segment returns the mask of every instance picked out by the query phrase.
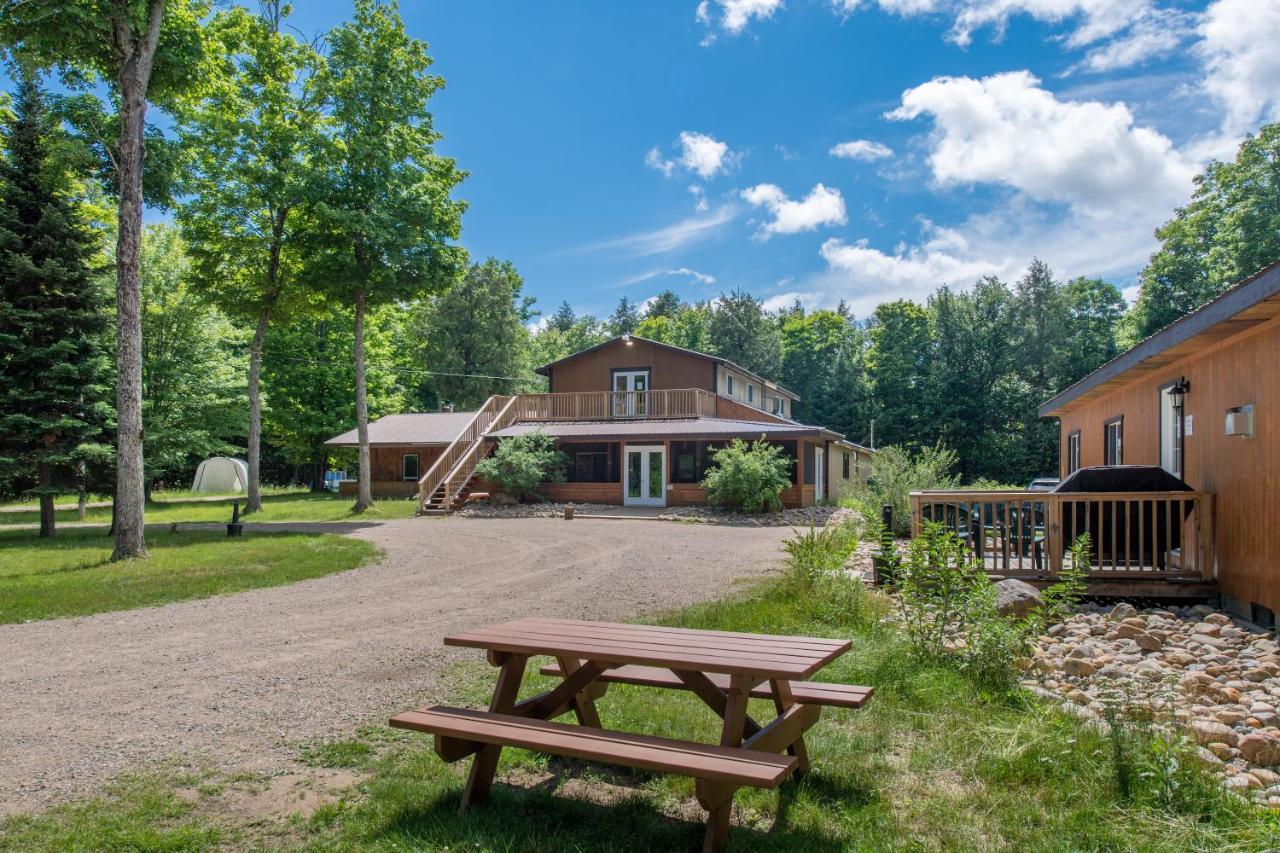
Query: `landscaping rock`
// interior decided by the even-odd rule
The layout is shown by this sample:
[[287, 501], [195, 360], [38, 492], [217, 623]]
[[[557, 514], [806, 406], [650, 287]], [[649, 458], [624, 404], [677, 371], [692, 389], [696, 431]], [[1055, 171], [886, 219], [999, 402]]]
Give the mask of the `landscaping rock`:
[[1006, 579], [995, 584], [997, 599], [996, 606], [999, 613], [1004, 616], [1014, 618], [1023, 618], [1031, 613], [1044, 603], [1038, 590], [1033, 586], [1023, 581], [1015, 579]]
[[1239, 739], [1237, 746], [1241, 757], [1250, 763], [1262, 767], [1280, 765], [1280, 737], [1266, 732], [1250, 733]]

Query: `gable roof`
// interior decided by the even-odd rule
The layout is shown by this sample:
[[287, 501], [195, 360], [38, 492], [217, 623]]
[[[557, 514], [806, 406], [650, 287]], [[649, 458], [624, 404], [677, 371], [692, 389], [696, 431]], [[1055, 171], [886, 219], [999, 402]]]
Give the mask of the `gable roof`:
[[776, 383], [727, 359], [717, 356], [634, 335], [623, 335], [614, 337], [600, 343], [536, 368], [535, 372], [548, 377], [552, 368], [626, 340], [639, 341], [665, 350], [698, 357], [708, 361], [724, 365], [753, 379], [769, 389], [777, 391], [793, 400], [799, 400], [798, 395]]
[[1040, 416], [1057, 415], [1073, 404], [1097, 397], [1197, 351], [1276, 317], [1280, 317], [1280, 261], [1263, 269], [1201, 307], [1167, 326], [1100, 367], [1040, 406]]
[[[398, 414], [387, 415], [368, 424], [370, 446], [448, 445], [457, 437], [475, 415], [474, 411], [460, 412]], [[331, 447], [358, 447], [357, 430], [353, 429], [327, 440], [324, 444]]]

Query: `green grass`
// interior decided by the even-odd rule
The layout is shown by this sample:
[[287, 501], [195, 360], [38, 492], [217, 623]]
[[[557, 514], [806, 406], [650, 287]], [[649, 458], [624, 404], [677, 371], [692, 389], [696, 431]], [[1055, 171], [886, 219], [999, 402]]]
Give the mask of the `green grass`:
[[[239, 497], [243, 499], [244, 492], [194, 492], [189, 489], [168, 489], [153, 493], [153, 502], [159, 503], [168, 502], [179, 502], [196, 498]], [[304, 493], [308, 491], [302, 486], [277, 486], [265, 485], [260, 488], [263, 495], [282, 495]], [[0, 504], [0, 512], [15, 509], [39, 510], [38, 499], [23, 499]], [[56, 497], [55, 506], [59, 509], [75, 509], [77, 500], [74, 495], [63, 494]], [[106, 493], [91, 493], [85, 498], [88, 503], [110, 502], [113, 495]]]
[[228, 539], [224, 533], [212, 531], [148, 532], [149, 559], [110, 563], [112, 541], [99, 530], [64, 530], [51, 540], [41, 540], [29, 531], [0, 531], [0, 624], [89, 614], [135, 608], [283, 584], [355, 568], [376, 556], [376, 546], [361, 540], [330, 534], [248, 533], [241, 539]]
[[[264, 496], [263, 512], [241, 517], [248, 521], [291, 521], [314, 522], [398, 519], [410, 517], [418, 506], [414, 500], [392, 499], [377, 501], [372, 508], [361, 514], [351, 513], [352, 498], [328, 493], [291, 492]], [[243, 494], [214, 501], [200, 500], [172, 500], [154, 501], [146, 507], [147, 523], [198, 522], [228, 522], [232, 514], [232, 501], [237, 498], [244, 504]], [[33, 512], [0, 512], [0, 525], [24, 524], [29, 525], [38, 523], [38, 515]], [[84, 523], [110, 523], [111, 511], [108, 506], [88, 509]], [[57, 523], [77, 522], [75, 509], [55, 511]]]
[[[1257, 850], [1280, 845], [1277, 817], [1224, 792], [1190, 763], [1154, 753], [1144, 734], [1120, 745], [1066, 715], [1017, 695], [985, 694], [948, 665], [921, 665], [910, 660], [900, 633], [883, 621], [885, 606], [876, 596], [846, 610], [816, 605], [813, 585], [797, 573], [724, 601], [686, 609], [661, 621], [676, 626], [852, 638], [854, 650], [821, 673], [826, 680], [876, 685], [877, 694], [862, 711], [827, 709], [807, 738], [813, 772], [774, 791], [741, 790], [727, 849], [775, 851], [820, 850]], [[427, 737], [375, 726], [339, 740], [304, 745], [298, 757], [306, 766], [351, 768], [365, 779], [346, 796], [292, 821], [285, 847], [304, 850], [441, 850], [530, 851], [687, 850], [699, 847], [703, 828], [689, 780], [505, 750], [491, 801], [460, 818], [457, 809], [468, 763], [442, 764]], [[217, 845], [254, 846], [243, 824], [198, 804], [157, 818], [155, 808], [178, 783], [154, 782], [150, 786], [37, 818], [0, 823], [0, 845], [18, 849], [127, 847], [150, 831], [172, 833], [158, 845], [172, 850]], [[613, 685], [598, 705], [605, 727], [715, 742], [719, 721], [690, 694]], [[496, 672], [476, 658], [449, 670], [442, 686], [453, 704], [484, 706]], [[524, 697], [548, 688], [552, 680], [531, 674], [520, 692]], [[753, 701], [750, 713], [767, 720], [773, 712], [765, 702]], [[1131, 768], [1128, 791], [1122, 791], [1120, 767]], [[74, 808], [91, 809], [102, 830]]]

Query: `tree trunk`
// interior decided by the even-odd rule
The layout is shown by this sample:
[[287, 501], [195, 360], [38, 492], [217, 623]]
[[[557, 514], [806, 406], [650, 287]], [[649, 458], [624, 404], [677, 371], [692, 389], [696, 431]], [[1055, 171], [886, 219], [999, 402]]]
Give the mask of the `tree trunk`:
[[357, 290], [356, 299], [354, 329], [354, 347], [356, 390], [356, 408], [358, 443], [358, 494], [356, 503], [352, 507], [353, 512], [360, 513], [371, 507], [373, 502], [371, 492], [370, 449], [368, 435], [368, 415], [364, 342], [365, 293], [363, 288]]
[[87, 477], [87, 464], [82, 460], [78, 465], [78, 472], [79, 486], [77, 498], [77, 502], [76, 515], [77, 521], [84, 521], [86, 516], [87, 508], [87, 490], [88, 486]]
[[119, 560], [145, 556], [142, 397], [142, 359], [140, 258], [142, 230], [142, 198], [141, 189], [145, 103], [140, 84], [127, 70], [121, 75], [122, 119], [119, 158], [119, 229], [117, 251], [117, 453], [116, 540], [112, 559]]
[[39, 537], [44, 538], [55, 536], [55, 508], [54, 495], [48, 491], [52, 484], [52, 467], [46, 462], [39, 462], [38, 467], [38, 483], [40, 487], [39, 500], [40, 522]]
[[261, 414], [260, 383], [263, 349], [271, 309], [265, 305], [260, 312], [256, 328], [251, 342], [248, 381], [249, 423], [247, 455], [248, 479], [248, 492], [245, 513], [259, 512], [262, 510], [262, 504], [260, 480], [261, 440]]
[[117, 156], [118, 205], [117, 282], [117, 480], [115, 502], [115, 544], [112, 560], [146, 557], [143, 451], [142, 396], [142, 345], [140, 260], [143, 210], [142, 179], [147, 88], [163, 19], [164, 0], [149, 0], [146, 32], [139, 38], [128, 15], [129, 4], [117, 3], [112, 15], [112, 47], [118, 64], [121, 127]]

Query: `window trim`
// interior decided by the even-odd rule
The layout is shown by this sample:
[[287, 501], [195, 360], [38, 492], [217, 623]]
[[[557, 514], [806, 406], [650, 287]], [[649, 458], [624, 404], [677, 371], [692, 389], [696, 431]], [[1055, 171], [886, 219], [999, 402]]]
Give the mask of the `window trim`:
[[730, 373], [726, 373], [726, 395], [730, 397], [734, 397], [734, 376]]
[[[1124, 451], [1124, 416], [1120, 415], [1107, 420], [1103, 425], [1104, 432], [1103, 437], [1103, 461], [1105, 466], [1116, 466], [1123, 465]], [[1108, 435], [1112, 426], [1117, 427], [1117, 439], [1116, 456], [1113, 462], [1110, 458], [1112, 446]]]
[[[406, 453], [402, 454], [401, 466], [402, 468], [402, 480], [417, 482], [421, 476], [421, 461], [419, 453], [416, 452], [412, 453]], [[411, 476], [407, 475], [406, 464], [409, 458], [414, 458], [415, 475]]]
[[1067, 448], [1066, 453], [1066, 475], [1069, 476], [1081, 467], [1081, 443], [1082, 439], [1081, 430], [1078, 428], [1067, 434], [1066, 439]]
[[[1185, 399], [1182, 406], [1172, 407], [1175, 416], [1173, 424], [1175, 442], [1170, 449], [1177, 463], [1177, 471], [1168, 472], [1182, 479], [1185, 469], [1185, 439], [1183, 423], [1185, 416]], [[1163, 468], [1165, 459], [1166, 424], [1165, 419], [1165, 402], [1167, 397], [1171, 398], [1168, 392], [1182, 380], [1175, 379], [1160, 386], [1157, 390], [1158, 442], [1157, 451], [1159, 466]]]

